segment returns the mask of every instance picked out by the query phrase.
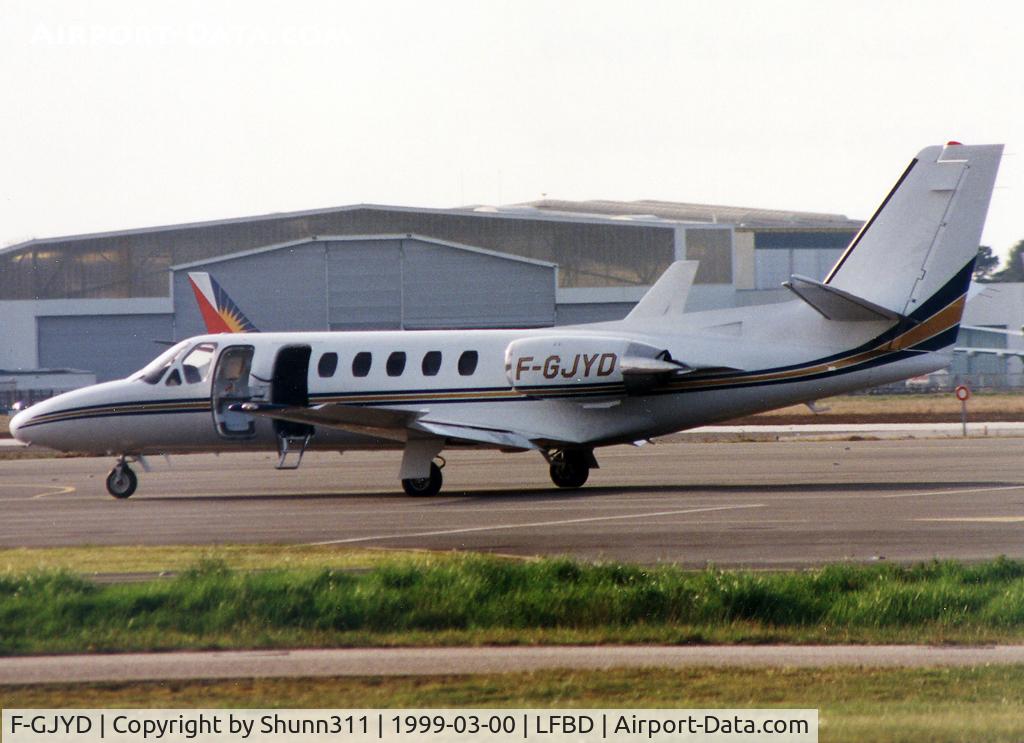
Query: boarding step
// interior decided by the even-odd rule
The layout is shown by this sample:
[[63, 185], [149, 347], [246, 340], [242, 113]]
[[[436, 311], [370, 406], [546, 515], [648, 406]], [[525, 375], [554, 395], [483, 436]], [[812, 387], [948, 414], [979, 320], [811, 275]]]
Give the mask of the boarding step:
[[[283, 436], [278, 436], [279, 461], [275, 468], [279, 470], [291, 470], [298, 469], [300, 465], [305, 451], [312, 437], [312, 433], [301, 437]], [[294, 463], [289, 463], [289, 457], [294, 459]]]

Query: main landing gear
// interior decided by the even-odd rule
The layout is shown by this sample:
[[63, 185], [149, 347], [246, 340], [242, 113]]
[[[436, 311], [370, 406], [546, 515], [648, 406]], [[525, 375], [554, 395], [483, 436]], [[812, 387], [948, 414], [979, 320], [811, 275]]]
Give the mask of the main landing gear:
[[567, 449], [553, 451], [547, 456], [550, 464], [550, 476], [554, 484], [560, 488], [573, 489], [582, 487], [588, 479], [590, 469], [598, 466], [591, 449]]
[[138, 479], [135, 473], [128, 464], [126, 457], [121, 457], [106, 478], [106, 487], [109, 494], [115, 498], [120, 499], [128, 499], [135, 491], [138, 484]]
[[430, 473], [428, 477], [403, 479], [402, 484], [404, 490], [407, 495], [417, 497], [431, 497], [437, 495], [442, 487], [443, 479], [441, 470], [444, 465], [443, 459], [440, 467], [436, 462], [431, 462], [430, 467]]

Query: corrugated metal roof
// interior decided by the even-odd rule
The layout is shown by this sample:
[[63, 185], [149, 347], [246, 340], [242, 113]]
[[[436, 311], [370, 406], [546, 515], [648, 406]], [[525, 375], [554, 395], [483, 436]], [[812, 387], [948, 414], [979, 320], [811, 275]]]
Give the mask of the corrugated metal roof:
[[[28, 248], [52, 243], [104, 239], [137, 235], [255, 223], [265, 221], [307, 217], [363, 210], [383, 212], [437, 214], [468, 216], [480, 218], [523, 219], [581, 222], [607, 222], [613, 219], [607, 216], [572, 213], [561, 214], [554, 212], [548, 212], [527, 206], [496, 206], [476, 205], [452, 208], [413, 207], [370, 204], [356, 204], [342, 206], [287, 212], [279, 212], [257, 215], [99, 232], [36, 238], [0, 248], [0, 254], [15, 252]], [[660, 220], [648, 220], [648, 224], [660, 222]]]
[[452, 208], [429, 208], [365, 204], [358, 204], [289, 212], [280, 212], [242, 217], [71, 235], [37, 238], [1, 248], [0, 253], [15, 252], [33, 246], [57, 242], [98, 239], [188, 229], [195, 229], [360, 210], [449, 214], [489, 218], [509, 218], [566, 221], [588, 221], [621, 223], [630, 221], [655, 226], [663, 222], [694, 223], [720, 223], [748, 227], [766, 227], [857, 229], [862, 223], [842, 215], [682, 203], [655, 200], [623, 201], [602, 200], [580, 201], [546, 199], [538, 201], [502, 206], [468, 206]]
[[567, 200], [546, 199], [514, 205], [518, 207], [528, 207], [550, 213], [602, 216], [610, 218], [635, 216], [640, 219], [657, 219], [689, 223], [721, 223], [744, 227], [793, 228], [858, 229], [863, 222], [837, 214], [794, 211], [650, 200], [623, 201], [601, 200], [573, 201]]

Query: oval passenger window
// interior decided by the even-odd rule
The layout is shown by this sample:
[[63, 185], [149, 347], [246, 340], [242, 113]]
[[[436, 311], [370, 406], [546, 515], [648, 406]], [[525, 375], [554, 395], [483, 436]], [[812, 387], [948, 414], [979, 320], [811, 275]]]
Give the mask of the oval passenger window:
[[332, 377], [335, 373], [338, 362], [338, 355], [333, 352], [329, 352], [322, 355], [318, 363], [318, 375], [321, 377]]
[[438, 374], [442, 361], [442, 355], [440, 351], [429, 351], [424, 356], [422, 362], [422, 372], [424, 376], [434, 376]]
[[366, 377], [369, 373], [372, 363], [372, 354], [366, 351], [357, 353], [352, 362], [352, 374], [356, 377]]
[[478, 361], [478, 351], [466, 351], [461, 354], [458, 363], [458, 370], [460, 375], [467, 376], [472, 375], [476, 369]]
[[406, 354], [403, 352], [394, 352], [390, 354], [386, 363], [386, 372], [388, 376], [396, 377], [401, 375], [404, 370], [406, 362]]

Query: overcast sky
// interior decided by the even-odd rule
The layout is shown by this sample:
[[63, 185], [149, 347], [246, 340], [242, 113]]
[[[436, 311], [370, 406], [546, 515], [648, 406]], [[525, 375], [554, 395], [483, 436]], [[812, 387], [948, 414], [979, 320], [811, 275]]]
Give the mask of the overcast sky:
[[423, 206], [510, 203], [541, 198], [653, 199], [830, 212], [866, 219], [919, 148], [949, 140], [1008, 144], [983, 240], [1002, 254], [1024, 236], [1024, 56], [1016, 4], [980, 2], [618, 2], [328, 2], [94, 1], [0, 0], [0, 245], [46, 236], [258, 214], [363, 202]]

